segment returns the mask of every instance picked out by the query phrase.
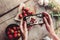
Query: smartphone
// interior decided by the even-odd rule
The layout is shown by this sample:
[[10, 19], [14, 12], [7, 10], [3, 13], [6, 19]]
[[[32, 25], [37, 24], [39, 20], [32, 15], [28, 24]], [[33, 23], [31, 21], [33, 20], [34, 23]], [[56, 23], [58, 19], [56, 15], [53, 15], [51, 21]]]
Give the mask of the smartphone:
[[42, 13], [37, 14], [28, 16], [27, 16], [23, 19], [26, 20], [28, 26], [29, 25], [34, 25], [43, 24], [43, 17]]

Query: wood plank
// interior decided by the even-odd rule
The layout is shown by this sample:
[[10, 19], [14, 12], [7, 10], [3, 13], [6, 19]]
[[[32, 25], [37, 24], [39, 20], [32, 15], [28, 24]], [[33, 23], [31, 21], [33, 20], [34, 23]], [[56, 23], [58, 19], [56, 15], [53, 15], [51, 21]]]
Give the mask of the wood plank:
[[26, 1], [26, 0], [21, 1], [23, 0], [0, 0], [0, 7], [1, 11], [0, 9], [0, 14], [2, 14], [6, 12], [19, 4]]
[[8, 14], [7, 14], [0, 18], [0, 24], [9, 19], [17, 15], [18, 8], [17, 8], [11, 12]]

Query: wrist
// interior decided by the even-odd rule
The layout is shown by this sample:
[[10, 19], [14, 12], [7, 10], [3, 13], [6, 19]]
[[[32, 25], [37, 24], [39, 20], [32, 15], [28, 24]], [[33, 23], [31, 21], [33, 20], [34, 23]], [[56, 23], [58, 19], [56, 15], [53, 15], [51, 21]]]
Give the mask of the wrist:
[[51, 35], [52, 38], [56, 36], [55, 32], [54, 34], [53, 32]]
[[58, 36], [54, 33], [53, 35], [52, 33], [52, 38], [55, 40], [59, 40]]
[[56, 35], [55, 32], [51, 32], [49, 33], [51, 36]]
[[29, 38], [25, 37], [24, 36], [23, 40], [27, 40]]
[[23, 40], [27, 40], [28, 39], [27, 36], [23, 36], [22, 38]]

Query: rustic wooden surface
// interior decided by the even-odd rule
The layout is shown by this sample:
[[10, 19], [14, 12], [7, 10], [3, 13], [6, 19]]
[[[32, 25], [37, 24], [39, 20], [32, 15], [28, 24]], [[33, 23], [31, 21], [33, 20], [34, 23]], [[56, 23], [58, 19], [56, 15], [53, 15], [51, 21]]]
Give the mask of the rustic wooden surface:
[[0, 0], [0, 7], [1, 11], [0, 9], [0, 14], [2, 14], [6, 12], [19, 4], [26, 1], [27, 0]]
[[[17, 23], [14, 19], [18, 12], [18, 8], [16, 8], [16, 9], [12, 11], [8, 14], [4, 15], [5, 16], [0, 17], [0, 40], [5, 40], [6, 36], [5, 35], [5, 31], [6, 27], [10, 24], [14, 23], [18, 24]], [[48, 33], [46, 30], [44, 24], [43, 27], [41, 27], [38, 25], [34, 26], [33, 27], [29, 32], [29, 38], [28, 36], [29, 40], [39, 40]], [[22, 2], [24, 2], [24, 0], [0, 0], [0, 7], [1, 11], [0, 9], [0, 14], [2, 14], [7, 11], [11, 9], [16, 6]], [[45, 11], [45, 9], [44, 8], [40, 8], [37, 6], [32, 6], [36, 8], [36, 13], [39, 9], [39, 12]], [[31, 2], [28, 4], [27, 5], [36, 5], [33, 3], [34, 4], [30, 4], [33, 2], [30, 0]]]

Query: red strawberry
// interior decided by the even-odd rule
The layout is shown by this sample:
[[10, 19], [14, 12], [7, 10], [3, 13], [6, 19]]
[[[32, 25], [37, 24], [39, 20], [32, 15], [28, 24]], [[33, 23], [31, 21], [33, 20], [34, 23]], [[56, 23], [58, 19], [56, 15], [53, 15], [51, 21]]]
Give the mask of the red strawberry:
[[30, 8], [25, 8], [25, 11], [28, 11], [29, 9]]
[[33, 18], [31, 18], [30, 22], [33, 23], [35, 22], [35, 19]]
[[15, 32], [14, 37], [17, 37], [17, 34]]
[[13, 27], [14, 30], [16, 30], [16, 27]]
[[23, 17], [22, 14], [19, 14], [19, 18], [21, 19]]
[[10, 34], [9, 36], [8, 34], [8, 38], [11, 39], [14, 37]]
[[29, 10], [28, 15], [32, 15], [32, 11], [31, 13]]
[[9, 30], [7, 33], [8, 34], [10, 34]]
[[23, 16], [27, 16], [27, 15], [26, 11], [22, 11]]
[[17, 31], [13, 32], [16, 34], [17, 34]]
[[20, 28], [21, 27], [17, 27], [18, 31]]
[[32, 15], [36, 14], [34, 13], [36, 12], [31, 12]]
[[9, 31], [12, 29], [8, 28]]
[[25, 12], [24, 14], [25, 18], [27, 15]]
[[25, 12], [27, 11], [22, 11], [23, 14], [27, 13]]

